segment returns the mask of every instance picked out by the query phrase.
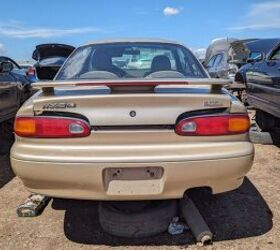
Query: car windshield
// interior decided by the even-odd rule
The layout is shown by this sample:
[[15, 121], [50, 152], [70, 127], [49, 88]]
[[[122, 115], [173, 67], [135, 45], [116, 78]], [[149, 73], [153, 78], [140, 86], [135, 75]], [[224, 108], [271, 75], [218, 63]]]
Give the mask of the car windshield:
[[180, 45], [160, 43], [114, 43], [110, 44], [99, 44], [83, 46], [75, 50], [62, 67], [57, 75], [56, 80], [79, 79], [104, 79], [127, 78], [204, 78], [208, 76], [200, 64], [190, 51]]

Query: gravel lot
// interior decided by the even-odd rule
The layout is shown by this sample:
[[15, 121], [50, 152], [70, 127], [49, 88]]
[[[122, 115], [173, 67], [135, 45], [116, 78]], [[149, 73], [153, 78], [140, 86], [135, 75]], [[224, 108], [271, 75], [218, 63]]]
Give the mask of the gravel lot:
[[[190, 232], [177, 236], [171, 236], [166, 233], [155, 237], [136, 240], [130, 240], [113, 237], [108, 235], [101, 230], [97, 220], [96, 203], [87, 201], [77, 201], [56, 199], [50, 202], [42, 215], [35, 218], [16, 218], [15, 207], [25, 200], [28, 195], [21, 182], [12, 172], [10, 168], [8, 155], [0, 156], [0, 249], [106, 249], [110, 248], [133, 249], [198, 249]], [[213, 245], [205, 247], [205, 249], [280, 249], [280, 150], [277, 146], [269, 145], [256, 145], [256, 156], [253, 168], [243, 184], [238, 190], [214, 196], [210, 196], [203, 194], [194, 197], [194, 201], [207, 221], [215, 236]]]

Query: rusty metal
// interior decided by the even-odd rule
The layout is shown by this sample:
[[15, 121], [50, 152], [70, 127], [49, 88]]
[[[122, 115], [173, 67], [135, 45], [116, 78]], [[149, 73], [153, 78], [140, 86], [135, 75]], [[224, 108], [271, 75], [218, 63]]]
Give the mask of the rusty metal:
[[50, 198], [46, 196], [38, 194], [31, 194], [22, 204], [17, 207], [16, 212], [18, 217], [35, 217], [41, 214], [46, 206], [47, 206], [49, 201], [50, 201]]
[[183, 216], [192, 232], [198, 243], [202, 245], [211, 244], [212, 242], [213, 235], [209, 228], [204, 219], [195, 205], [192, 201], [191, 199], [186, 196], [184, 198], [180, 200], [180, 209]]

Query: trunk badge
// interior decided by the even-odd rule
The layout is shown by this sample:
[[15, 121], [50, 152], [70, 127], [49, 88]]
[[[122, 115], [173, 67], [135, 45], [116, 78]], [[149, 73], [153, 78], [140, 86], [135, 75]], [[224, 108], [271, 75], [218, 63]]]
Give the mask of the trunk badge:
[[204, 101], [204, 106], [207, 107], [218, 107], [223, 106], [223, 103], [218, 100], [212, 99]]
[[50, 104], [45, 104], [42, 108], [45, 110], [62, 109], [76, 108], [76, 105], [77, 107], [76, 103], [48, 103]]

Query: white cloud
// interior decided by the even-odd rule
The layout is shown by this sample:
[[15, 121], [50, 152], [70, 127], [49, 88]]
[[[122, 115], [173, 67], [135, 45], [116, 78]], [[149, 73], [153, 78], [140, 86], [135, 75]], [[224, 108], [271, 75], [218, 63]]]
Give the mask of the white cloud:
[[36, 27], [27, 27], [20, 24], [10, 23], [6, 24], [0, 24], [0, 35], [9, 37], [20, 38], [44, 38], [57, 37], [61, 36], [78, 34], [101, 31], [100, 29], [92, 27], [74, 28], [66, 29], [68, 28], [58, 28]]
[[4, 45], [0, 43], [0, 56], [2, 52], [3, 54], [4, 52]]
[[247, 14], [243, 19], [242, 23], [239, 25], [232, 27], [229, 28], [230, 30], [235, 31], [257, 30], [272, 29], [280, 29], [280, 2], [272, 1], [269, 1], [265, 2], [251, 5]]
[[163, 14], [166, 16], [171, 16], [176, 15], [180, 13], [182, 9], [173, 7], [166, 6], [168, 7], [165, 7], [163, 10]]
[[204, 48], [198, 48], [200, 49], [191, 48], [192, 51], [197, 58], [202, 60], [205, 59], [206, 51], [208, 49]]

